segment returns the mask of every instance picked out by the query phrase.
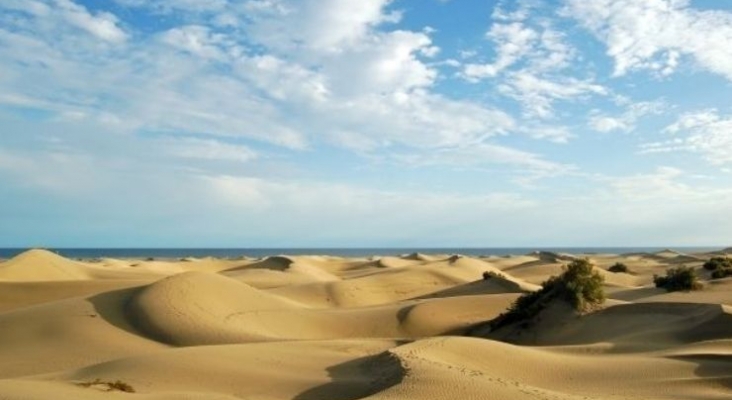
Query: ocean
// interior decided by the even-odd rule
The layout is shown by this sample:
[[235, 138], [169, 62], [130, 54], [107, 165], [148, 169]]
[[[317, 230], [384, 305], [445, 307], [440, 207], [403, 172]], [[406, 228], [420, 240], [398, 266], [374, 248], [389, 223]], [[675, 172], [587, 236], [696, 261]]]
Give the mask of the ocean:
[[[244, 256], [258, 258], [275, 255], [326, 255], [346, 257], [388, 256], [414, 253], [433, 254], [460, 254], [470, 256], [501, 256], [526, 254], [536, 251], [548, 251], [560, 253], [581, 254], [604, 253], [621, 254], [645, 252], [656, 252], [667, 248], [684, 253], [702, 252], [719, 250], [724, 247], [523, 247], [501, 248], [463, 248], [459, 247], [437, 248], [403, 247], [405, 248], [46, 248], [67, 258], [91, 259], [104, 257], [115, 258], [167, 258], [200, 257], [235, 258]], [[27, 248], [0, 248], [0, 259], [8, 259], [27, 250]]]

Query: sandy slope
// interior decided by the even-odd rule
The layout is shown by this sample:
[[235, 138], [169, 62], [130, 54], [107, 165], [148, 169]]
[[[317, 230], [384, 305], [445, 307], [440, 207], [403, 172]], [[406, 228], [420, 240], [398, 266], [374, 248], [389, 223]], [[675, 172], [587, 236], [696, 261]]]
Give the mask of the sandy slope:
[[[732, 278], [707, 283], [704, 292], [667, 293], [650, 286], [653, 276], [672, 266], [689, 265], [699, 268], [709, 254], [681, 254], [670, 250], [651, 254], [589, 254], [604, 276], [610, 299], [601, 310], [580, 317], [562, 304], [553, 305], [531, 329], [509, 328], [489, 333], [480, 324], [502, 313], [521, 293], [533, 290], [575, 256], [540, 252], [510, 257], [466, 257], [422, 254], [354, 259], [323, 256], [276, 256], [260, 259], [113, 260], [73, 261], [43, 250], [33, 250], [0, 264], [0, 399], [16, 400], [59, 399], [359, 399], [726, 399], [732, 397]], [[619, 260], [630, 266], [631, 274], [614, 274], [604, 270]], [[133, 387], [135, 394], [112, 390], [109, 384], [119, 380]], [[488, 338], [460, 336], [467, 332]]]

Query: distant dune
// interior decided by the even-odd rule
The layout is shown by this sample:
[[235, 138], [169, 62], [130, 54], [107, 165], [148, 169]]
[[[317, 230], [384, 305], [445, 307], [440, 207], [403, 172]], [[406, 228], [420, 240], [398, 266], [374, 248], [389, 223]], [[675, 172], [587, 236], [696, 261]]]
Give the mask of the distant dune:
[[[89, 400], [136, 398], [152, 400], [187, 399], [205, 400], [262, 399], [561, 399], [720, 399], [732, 396], [732, 278], [712, 280], [701, 266], [710, 256], [728, 251], [684, 254], [669, 250], [621, 255], [536, 252], [517, 256], [476, 258], [446, 254], [421, 254], [353, 259], [323, 255], [301, 256], [275, 255], [259, 259], [220, 260], [211, 258], [169, 260], [113, 259], [69, 260], [46, 250], [30, 250], [0, 264], [0, 400], [78, 399]], [[562, 272], [564, 264], [587, 256], [603, 278], [608, 301], [595, 310], [580, 314], [561, 301], [551, 303], [529, 326], [513, 325], [492, 331], [486, 323], [505, 311], [520, 295], [540, 289], [540, 283]], [[693, 267], [704, 280], [704, 291], [669, 293], [653, 286], [653, 276], [682, 265]], [[628, 273], [613, 273], [607, 269], [618, 261], [628, 266]]]

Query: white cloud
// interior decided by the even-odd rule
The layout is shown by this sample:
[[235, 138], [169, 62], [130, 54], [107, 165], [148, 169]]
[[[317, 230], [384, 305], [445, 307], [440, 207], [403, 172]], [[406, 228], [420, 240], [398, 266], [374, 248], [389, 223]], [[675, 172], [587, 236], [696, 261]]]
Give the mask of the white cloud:
[[535, 139], [545, 139], [557, 143], [567, 143], [575, 136], [570, 129], [564, 126], [555, 126], [531, 124], [519, 126], [518, 131], [527, 135]]
[[575, 170], [575, 166], [557, 163], [543, 159], [540, 155], [499, 145], [487, 144], [476, 144], [478, 145], [449, 148], [437, 150], [424, 154], [399, 154], [393, 155], [393, 159], [404, 164], [414, 166], [452, 166], [458, 168], [491, 168], [497, 166], [508, 166], [516, 183], [529, 186], [537, 179], [568, 174]]
[[677, 121], [664, 129], [665, 133], [676, 136], [674, 139], [648, 143], [641, 145], [641, 154], [680, 151], [686, 151], [700, 154], [706, 161], [714, 165], [721, 165], [732, 164], [732, 116], [720, 116], [716, 109], [682, 114]]
[[357, 132], [373, 138], [401, 144], [412, 148], [431, 149], [460, 145], [479, 144], [494, 136], [506, 134], [514, 128], [515, 122], [508, 114], [465, 101], [456, 101], [422, 91], [410, 93], [399, 93], [389, 96], [364, 96], [350, 102], [328, 104], [326, 111], [329, 117], [326, 122], [337, 126], [348, 127], [349, 131]]
[[536, 31], [525, 26], [520, 21], [507, 24], [494, 24], [485, 36], [491, 40], [496, 44], [496, 58], [495, 62], [487, 64], [465, 64], [464, 75], [469, 81], [475, 82], [488, 77], [494, 77], [500, 72], [530, 54], [535, 50], [535, 43], [539, 36]]
[[431, 86], [436, 79], [437, 71], [418, 59], [418, 54], [424, 50], [432, 48], [431, 41], [427, 34], [397, 30], [386, 34], [376, 33], [365, 42], [351, 48], [345, 49], [335, 57], [331, 56], [324, 58], [320, 67], [328, 79], [329, 88], [337, 95], [355, 97], [363, 94], [405, 92]]
[[230, 144], [211, 139], [185, 138], [167, 138], [161, 142], [165, 149], [173, 155], [184, 158], [220, 161], [249, 162], [257, 158], [258, 154], [247, 146]]
[[590, 114], [588, 121], [588, 125], [595, 131], [605, 133], [615, 131], [629, 132], [635, 129], [636, 122], [641, 118], [648, 115], [655, 115], [663, 113], [668, 107], [665, 102], [659, 101], [642, 102], [632, 103], [628, 105], [623, 113], [617, 116], [610, 116], [598, 110], [593, 110]]
[[604, 95], [608, 93], [606, 88], [591, 81], [567, 77], [551, 79], [545, 79], [526, 70], [507, 74], [505, 81], [497, 87], [500, 92], [519, 101], [523, 104], [528, 115], [543, 118], [551, 118], [553, 114], [553, 103], [558, 100], [568, 100], [585, 97], [591, 95]]
[[202, 13], [203, 12], [218, 12], [224, 10], [228, 3], [228, 0], [113, 0], [119, 4], [128, 7], [147, 8], [159, 13], [184, 12]]
[[673, 73], [683, 56], [690, 56], [703, 68], [732, 80], [732, 50], [729, 45], [732, 40], [732, 13], [719, 10], [699, 10], [689, 7], [689, 0], [654, 0], [646, 1], [624, 0], [602, 0], [596, 1], [568, 0], [564, 13], [576, 19], [607, 46], [607, 54], [615, 60], [614, 75], [619, 76], [635, 70], [650, 70], [664, 76]]
[[93, 15], [85, 8], [77, 4], [70, 0], [55, 0], [55, 5], [59, 8], [64, 19], [71, 24], [86, 31], [103, 40], [115, 43], [125, 42], [128, 35], [117, 25], [118, 19], [112, 14], [108, 12], [101, 12]]
[[161, 35], [161, 40], [165, 43], [173, 47], [207, 59], [214, 59], [223, 61], [224, 54], [221, 48], [221, 43], [224, 39], [224, 36], [219, 34], [213, 34], [206, 26], [190, 25], [168, 30]]
[[596, 114], [590, 116], [589, 121], [589, 126], [596, 131], [605, 133], [618, 130], [623, 131], [629, 131], [631, 128], [627, 121], [622, 118], [618, 118], [606, 116], [604, 115]]
[[400, 17], [398, 13], [384, 11], [392, 0], [307, 0], [301, 1], [281, 0], [271, 1], [251, 1], [243, 3], [242, 10], [251, 22], [247, 28], [249, 33], [260, 43], [277, 50], [290, 52], [305, 48], [310, 51], [336, 53], [355, 46], [368, 40], [373, 34], [372, 28], [386, 22], [397, 22]]
[[[188, 142], [178, 153], [205, 158], [251, 159], [251, 155], [242, 149], [222, 148], [217, 138], [246, 138], [294, 149], [306, 149], [323, 140], [346, 149], [375, 154], [402, 147], [418, 152], [490, 143], [491, 138], [519, 130], [513, 118], [505, 112], [470, 101], [452, 99], [432, 92], [439, 73], [434, 65], [422, 60], [436, 53], [429, 31], [384, 30], [376, 28], [397, 20], [399, 15], [387, 10], [390, 1], [348, 2], [327, 3], [333, 9], [322, 15], [313, 15], [324, 5], [320, 2], [267, 1], [236, 4], [224, 2], [176, 3], [162, 1], [147, 3], [124, 1], [129, 6], [152, 8], [154, 12], [199, 12], [196, 24], [187, 23], [149, 36], [133, 35], [123, 50], [97, 46], [92, 39], [64, 30], [60, 16], [30, 14], [11, 23], [20, 28], [40, 25], [43, 29], [19, 29], [15, 32], [0, 31], [0, 39], [8, 45], [0, 49], [7, 76], [0, 75], [1, 101], [43, 110], [58, 119], [98, 125], [101, 132], [154, 133], [170, 136], [205, 136], [217, 141]], [[210, 21], [223, 13], [247, 21], [243, 29], [219, 29]], [[559, 129], [543, 129], [530, 135], [563, 142], [571, 136]], [[261, 36], [263, 31], [277, 26], [277, 37]], [[349, 15], [349, 7], [363, 8], [364, 13]], [[332, 24], [341, 28], [333, 30], [323, 28]], [[304, 14], [291, 15], [292, 10], [302, 10]], [[94, 85], [89, 84], [88, 76], [95, 76]], [[23, 81], [11, 77], [24, 76]]]
[[695, 197], [697, 196], [690, 186], [679, 182], [678, 179], [684, 176], [684, 172], [678, 168], [670, 167], [658, 167], [655, 171], [651, 173], [620, 177], [614, 177], [606, 179], [616, 194], [624, 198], [634, 200], [653, 198], [672, 198], [677, 200], [682, 198]]
[[500, 4], [494, 11], [494, 21], [486, 36], [494, 45], [496, 54], [493, 63], [465, 63], [460, 76], [470, 82], [476, 83], [486, 79], [496, 79], [499, 92], [518, 101], [523, 106], [525, 116], [530, 118], [549, 119], [554, 116], [554, 103], [558, 101], [567, 101], [594, 95], [606, 95], [609, 91], [589, 78], [582, 79], [570, 76], [567, 71], [577, 57], [577, 50], [567, 42], [566, 35], [558, 31], [546, 20], [533, 21], [529, 17], [529, 8], [524, 5], [514, 12], [507, 12]]
[[49, 6], [39, 1], [33, 0], [6, 0], [3, 5], [6, 8], [12, 10], [19, 11], [39, 16], [47, 15], [51, 10]]

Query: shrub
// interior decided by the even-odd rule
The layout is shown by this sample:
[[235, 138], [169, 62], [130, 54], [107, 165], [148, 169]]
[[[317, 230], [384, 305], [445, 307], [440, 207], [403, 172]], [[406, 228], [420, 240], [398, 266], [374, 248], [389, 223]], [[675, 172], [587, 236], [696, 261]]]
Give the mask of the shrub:
[[703, 264], [703, 268], [707, 270], [713, 271], [719, 269], [732, 269], [732, 258], [724, 257], [712, 257], [707, 261]]
[[502, 278], [502, 275], [493, 271], [484, 271], [482, 275], [483, 280], [489, 280], [493, 278]]
[[551, 277], [546, 281], [542, 283], [542, 287], [539, 291], [527, 293], [518, 298], [506, 312], [500, 315], [490, 323], [492, 330], [514, 323], [522, 321], [526, 323], [537, 315], [553, 301], [557, 299], [569, 302], [576, 311], [584, 311], [603, 302], [605, 297], [602, 285], [604, 280], [598, 272], [593, 270], [592, 264], [586, 259], [577, 259], [565, 266], [561, 275]]
[[625, 264], [618, 262], [608, 268], [608, 271], [615, 273], [629, 273], [629, 269]]
[[732, 276], [732, 258], [724, 257], [713, 257], [703, 264], [704, 269], [712, 271], [711, 278], [714, 279], [718, 279], [723, 278], [728, 276]]
[[719, 279], [724, 278], [730, 276], [732, 276], [732, 268], [718, 268], [720, 269], [716, 269], [712, 272], [711, 277], [713, 279]]
[[667, 269], [666, 276], [654, 275], [653, 281], [656, 287], [663, 288], [670, 292], [673, 291], [680, 291], [701, 290], [702, 286], [696, 273], [692, 267], [682, 266], [680, 267]]

